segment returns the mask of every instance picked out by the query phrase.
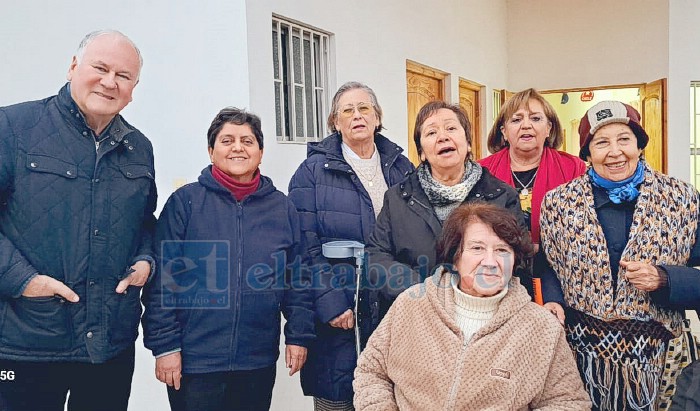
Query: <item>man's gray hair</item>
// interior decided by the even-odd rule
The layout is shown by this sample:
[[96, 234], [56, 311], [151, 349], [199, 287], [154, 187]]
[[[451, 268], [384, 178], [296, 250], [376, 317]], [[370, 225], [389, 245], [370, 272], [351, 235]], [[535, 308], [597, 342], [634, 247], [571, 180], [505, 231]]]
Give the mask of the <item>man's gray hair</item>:
[[140, 65], [139, 69], [141, 69], [143, 65], [143, 61], [141, 53], [139, 49], [133, 41], [128, 37], [124, 34], [119, 31], [115, 30], [107, 29], [102, 30], [97, 30], [87, 34], [80, 43], [75, 55], [78, 65], [80, 63], [87, 47], [94, 39], [102, 35], [116, 35], [124, 39], [133, 47], [136, 52], [138, 56]]

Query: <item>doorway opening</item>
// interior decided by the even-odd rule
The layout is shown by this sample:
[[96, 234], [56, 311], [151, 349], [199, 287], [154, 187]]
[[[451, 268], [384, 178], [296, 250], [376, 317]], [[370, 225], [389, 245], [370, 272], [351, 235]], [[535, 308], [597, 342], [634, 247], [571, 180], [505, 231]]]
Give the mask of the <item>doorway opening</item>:
[[541, 91], [542, 95], [552, 106], [557, 113], [564, 133], [564, 142], [560, 150], [565, 151], [573, 155], [579, 155], [580, 141], [578, 130], [581, 118], [588, 109], [599, 102], [607, 100], [617, 100], [630, 105], [640, 112], [642, 120], [642, 125], [649, 136], [649, 141], [644, 151], [644, 157], [651, 167], [663, 173], [667, 173], [667, 156], [666, 119], [665, 78], [651, 83], [611, 86]]

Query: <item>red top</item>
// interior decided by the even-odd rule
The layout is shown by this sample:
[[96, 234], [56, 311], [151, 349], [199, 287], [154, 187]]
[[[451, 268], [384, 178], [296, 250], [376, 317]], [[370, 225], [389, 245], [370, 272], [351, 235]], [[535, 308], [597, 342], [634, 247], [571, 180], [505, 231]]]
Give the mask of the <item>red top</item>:
[[228, 189], [239, 202], [246, 198], [249, 195], [256, 191], [259, 185], [260, 179], [260, 174], [259, 170], [256, 170], [252, 179], [249, 183], [241, 183], [225, 173], [212, 164], [212, 174], [216, 181]]
[[[579, 158], [562, 151], [558, 151], [549, 147], [544, 147], [544, 149], [535, 180], [532, 193], [531, 236], [533, 243], [539, 243], [539, 236], [540, 232], [539, 219], [541, 206], [545, 193], [562, 184], [566, 183], [583, 174], [586, 170], [586, 164]], [[493, 175], [511, 186], [515, 187], [513, 179], [508, 149], [503, 149], [477, 162], [489, 170]]]

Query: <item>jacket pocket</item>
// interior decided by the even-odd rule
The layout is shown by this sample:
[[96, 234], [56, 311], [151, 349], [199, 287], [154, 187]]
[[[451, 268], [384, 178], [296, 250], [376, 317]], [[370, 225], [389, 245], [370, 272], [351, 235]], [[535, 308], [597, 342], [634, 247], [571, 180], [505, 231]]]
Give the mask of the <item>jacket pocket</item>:
[[154, 179], [154, 175], [153, 171], [149, 165], [143, 164], [124, 164], [120, 165], [120, 170], [123, 175], [129, 179], [148, 178], [152, 180]]
[[26, 168], [34, 172], [48, 173], [64, 177], [70, 179], [76, 179], [78, 171], [77, 165], [69, 163], [60, 159], [49, 156], [37, 154], [30, 154], [27, 154]]
[[6, 307], [5, 317], [0, 335], [0, 343], [4, 346], [29, 350], [44, 351], [57, 351], [71, 348], [73, 335], [67, 303], [56, 297], [21, 297], [9, 302]]
[[134, 217], [140, 219], [143, 215], [143, 211], [147, 204], [148, 196], [154, 182], [154, 173], [152, 167], [146, 164], [130, 163], [132, 164], [123, 164], [119, 165], [119, 169], [124, 178], [118, 184], [118, 189], [112, 190], [112, 201], [117, 204], [129, 203], [128, 212], [133, 214]]
[[239, 349], [244, 351], [248, 354], [242, 357], [252, 359], [275, 358], [279, 348], [280, 338], [280, 305], [282, 292], [274, 291], [254, 291], [241, 293], [241, 314], [239, 332]]
[[140, 287], [129, 286], [126, 294], [118, 294], [114, 291], [115, 286], [108, 291], [112, 294], [106, 301], [105, 308], [108, 312], [109, 317], [109, 327], [107, 331], [110, 335], [110, 343], [114, 345], [129, 344], [136, 339], [138, 332], [138, 327], [142, 309], [140, 301]]

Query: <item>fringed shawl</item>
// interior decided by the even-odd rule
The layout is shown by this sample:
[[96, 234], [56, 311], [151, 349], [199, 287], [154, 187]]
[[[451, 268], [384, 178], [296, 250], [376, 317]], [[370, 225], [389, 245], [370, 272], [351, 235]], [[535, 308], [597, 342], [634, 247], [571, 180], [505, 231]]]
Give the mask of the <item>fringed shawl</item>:
[[[632, 319], [643, 321], [655, 320], [661, 323], [677, 337], [680, 333], [683, 312], [659, 307], [652, 303], [648, 292], [639, 290], [625, 280], [625, 269], [620, 266], [617, 286], [613, 284], [606, 241], [595, 210], [590, 178], [584, 175], [564, 186], [557, 188], [546, 195], [540, 222], [541, 226], [542, 245], [549, 261], [561, 281], [566, 303], [572, 308], [603, 320]], [[698, 192], [688, 184], [652, 170], [645, 163], [645, 179], [641, 185], [627, 244], [622, 254], [622, 260], [642, 262], [657, 265], [686, 265], [696, 240], [695, 235], [698, 222], [698, 210], [700, 203]]]
[[[606, 240], [595, 210], [591, 183], [588, 174], [550, 192], [545, 197], [540, 221], [543, 248], [561, 283], [567, 305], [567, 337], [575, 353], [582, 378], [596, 410], [655, 410], [668, 387], [660, 386], [666, 352], [670, 339], [680, 335], [684, 312], [657, 307], [651, 300], [648, 292], [638, 290], [625, 279], [625, 269], [620, 266], [617, 284], [613, 284]], [[696, 240], [695, 235], [698, 223], [699, 195], [692, 186], [654, 171], [645, 164], [645, 175], [634, 212], [628, 240], [621, 259], [658, 265], [686, 265]]]

